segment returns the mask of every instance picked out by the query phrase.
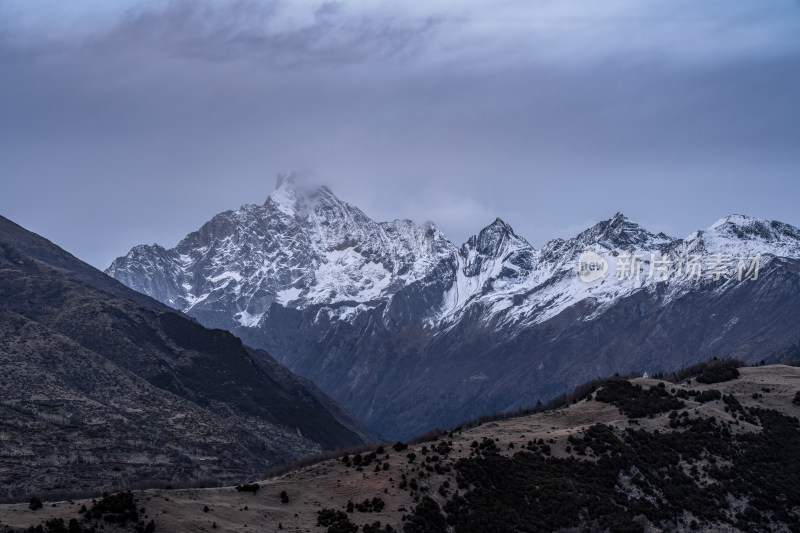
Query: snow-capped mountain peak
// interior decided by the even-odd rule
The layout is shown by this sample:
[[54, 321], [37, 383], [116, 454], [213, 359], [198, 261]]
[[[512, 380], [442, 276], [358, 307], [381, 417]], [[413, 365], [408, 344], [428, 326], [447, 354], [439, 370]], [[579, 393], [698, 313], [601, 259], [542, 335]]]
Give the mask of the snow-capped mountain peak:
[[463, 275], [467, 277], [481, 277], [487, 280], [499, 277], [517, 277], [523, 272], [527, 273], [531, 268], [533, 255], [535, 251], [527, 241], [516, 234], [510, 225], [498, 218], [493, 222], [484, 228], [477, 234], [470, 237], [460, 249], [459, 261]]
[[511, 243], [513, 245], [522, 246], [528, 244], [525, 240], [518, 236], [510, 226], [500, 218], [496, 218], [495, 221], [484, 228], [477, 234], [470, 237], [464, 245], [465, 250], [475, 250], [476, 253], [495, 256], [506, 246]]
[[662, 234], [653, 234], [618, 211], [612, 218], [600, 222], [581, 233], [577, 237], [577, 241], [584, 245], [598, 244], [609, 250], [616, 249], [630, 250], [637, 248], [658, 246], [666, 243], [674, 239]]
[[294, 175], [281, 176], [263, 205], [244, 205], [239, 210], [220, 213], [169, 251], [159, 247], [136, 247], [124, 257], [116, 259], [107, 272], [132, 287], [190, 314], [218, 322], [223, 327], [255, 327], [268, 312], [272, 303], [299, 308], [320, 304], [332, 305], [331, 314], [339, 313], [342, 301], [373, 306], [388, 299], [400, 288], [426, 276], [442, 259], [452, 256], [454, 248], [432, 224], [417, 226], [412, 221], [375, 222], [357, 208], [339, 199], [327, 187], [307, 188], [301, 186]]
[[[169, 251], [157, 245], [134, 247], [126, 256], [116, 259], [107, 272], [126, 284], [219, 328], [257, 328], [266, 319], [273, 304], [302, 310], [316, 305], [331, 321], [348, 320], [384, 305], [385, 312], [394, 309], [397, 294], [404, 309], [409, 308], [409, 293], [419, 300], [412, 306], [418, 316], [405, 318], [448, 327], [467, 315], [497, 327], [539, 323], [580, 302], [592, 302], [594, 317], [622, 297], [668, 282], [670, 295], [681, 295], [703, 280], [666, 280], [668, 272], [654, 268], [670, 258], [716, 253], [739, 257], [800, 257], [800, 230], [786, 224], [733, 214], [682, 240], [653, 233], [619, 213], [568, 239], [555, 239], [537, 250], [499, 217], [457, 248], [432, 222], [418, 225], [408, 219], [376, 223], [358, 208], [336, 197], [328, 187], [308, 188], [294, 173], [280, 177], [263, 205], [243, 205], [239, 210], [220, 213]], [[606, 258], [609, 267], [603, 278], [588, 284], [578, 277], [578, 258], [587, 250]], [[618, 275], [619, 264], [625, 256], [639, 260], [635, 275]]]
[[707, 231], [716, 233], [720, 235], [726, 235], [732, 238], [744, 240], [758, 240], [767, 243], [793, 243], [800, 239], [800, 231], [793, 226], [781, 222], [735, 214], [720, 219], [710, 226]]
[[266, 207], [271, 207], [287, 215], [291, 216], [295, 214], [298, 206], [299, 196], [293, 176], [279, 176], [275, 188], [268, 196], [263, 205]]
[[721, 218], [711, 225], [708, 229], [711, 230], [725, 225], [740, 226], [747, 226], [754, 223], [761, 222], [766, 222], [766, 221], [753, 217], [737, 214], [733, 214], [722, 218]]
[[767, 257], [800, 257], [800, 230], [788, 224], [744, 215], [735, 214], [721, 218], [705, 230], [695, 231], [682, 241], [682, 248], [687, 254], [720, 253], [735, 257], [753, 257], [757, 255]]
[[263, 205], [286, 216], [304, 218], [309, 216], [315, 209], [319, 209], [326, 204], [330, 205], [346, 206], [351, 209], [355, 208], [339, 200], [327, 186], [312, 187], [304, 177], [295, 173], [285, 174], [277, 177], [275, 189], [268, 196]]

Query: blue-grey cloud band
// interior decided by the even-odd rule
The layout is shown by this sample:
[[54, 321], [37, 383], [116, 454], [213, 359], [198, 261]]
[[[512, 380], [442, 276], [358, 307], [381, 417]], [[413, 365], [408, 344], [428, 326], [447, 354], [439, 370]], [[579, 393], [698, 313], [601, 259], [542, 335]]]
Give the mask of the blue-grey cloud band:
[[157, 241], [169, 246], [217, 212], [264, 199], [279, 172], [309, 168], [338, 194], [379, 220], [403, 217], [434, 221], [457, 243], [499, 215], [535, 245], [620, 211], [656, 231], [682, 235], [735, 211], [800, 224], [794, 202], [800, 187], [800, 98], [800, 11], [796, 2], [614, 2], [434, 2], [421, 7], [397, 3], [149, 2], [115, 10], [87, 0], [68, 14], [61, 3], [0, 2], [0, 211], [101, 267], [136, 243]]

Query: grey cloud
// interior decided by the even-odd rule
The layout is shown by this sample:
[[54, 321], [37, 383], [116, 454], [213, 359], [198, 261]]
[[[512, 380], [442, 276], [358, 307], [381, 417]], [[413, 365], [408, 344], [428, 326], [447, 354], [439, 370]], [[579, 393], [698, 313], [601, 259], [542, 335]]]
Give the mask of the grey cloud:
[[[428, 10], [409, 17], [329, 3], [320, 6], [300, 24], [284, 24], [284, 3], [169, 2], [160, 8], [138, 8], [110, 27], [88, 29], [74, 40], [19, 40], [7, 32], [0, 35], [0, 211], [100, 267], [138, 242], [172, 244], [219, 211], [263, 200], [280, 172], [310, 168], [339, 195], [378, 219], [410, 217], [421, 223], [430, 218], [458, 243], [500, 215], [536, 247], [554, 236], [566, 236], [585, 221], [605, 219], [619, 211], [647, 226], [681, 237], [735, 211], [800, 224], [797, 211], [800, 125], [800, 56], [793, 42], [778, 53], [756, 47], [740, 57], [730, 52], [714, 61], [671, 62], [659, 51], [626, 50], [621, 37], [601, 60], [590, 62], [592, 40], [559, 37], [555, 27], [547, 33], [559, 42], [533, 39], [498, 22], [485, 34], [469, 33], [470, 24], [496, 11], [466, 13], [459, 21], [428, 19]], [[543, 61], [544, 56], [559, 58], [558, 43], [574, 45], [582, 61]], [[757, 35], [771, 29], [761, 20]], [[531, 50], [532, 41], [548, 50]]]
[[208, 1], [173, 0], [162, 8], [141, 8], [129, 11], [118, 26], [105, 34], [90, 40], [90, 46], [98, 50], [146, 54], [165, 54], [198, 60], [219, 62], [243, 60], [284, 68], [295, 68], [307, 64], [335, 66], [378, 60], [394, 59], [412, 53], [435, 32], [442, 21], [434, 17], [410, 20], [352, 14], [341, 4], [327, 1], [314, 8], [312, 20], [289, 28], [281, 24], [279, 15], [287, 8], [284, 1], [239, 1], [232, 3], [216, 3]]

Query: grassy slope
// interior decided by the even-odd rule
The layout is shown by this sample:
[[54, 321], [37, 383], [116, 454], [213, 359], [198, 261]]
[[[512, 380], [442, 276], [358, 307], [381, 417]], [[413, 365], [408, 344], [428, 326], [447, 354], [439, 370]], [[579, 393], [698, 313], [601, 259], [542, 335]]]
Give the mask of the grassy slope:
[[[694, 519], [702, 530], [758, 530], [765, 517], [747, 511], [747, 500], [754, 509], [778, 503], [789, 512], [791, 505], [761, 492], [783, 487], [784, 497], [795, 497], [795, 484], [788, 481], [800, 477], [800, 449], [789, 447], [800, 435], [794, 421], [800, 410], [792, 401], [800, 386], [800, 368], [778, 365], [743, 369], [738, 379], [714, 384], [664, 385], [667, 392], [720, 390], [721, 398], [700, 403], [684, 394], [686, 417], [670, 418], [670, 411], [632, 420], [613, 404], [588, 399], [568, 407], [510, 420], [491, 422], [443, 437], [453, 445], [447, 455], [431, 450], [441, 439], [397, 452], [387, 446], [379, 462], [390, 467], [375, 473], [376, 460], [361, 471], [336, 459], [259, 482], [262, 488], [255, 494], [238, 492], [232, 488], [136, 492], [160, 531], [208, 531], [214, 522], [221, 531], [277, 531], [279, 522], [287, 531], [326, 531], [316, 525], [319, 511], [326, 508], [345, 510], [347, 503], [380, 497], [386, 504], [380, 512], [357, 512], [347, 515], [359, 526], [379, 521], [402, 531], [414, 508], [428, 496], [443, 508], [459, 509], [456, 531], [507, 531], [511, 525], [527, 530], [589, 525], [596, 520], [598, 527], [637, 531], [642, 525], [656, 525], [655, 530], [689, 530]], [[32, 512], [24, 505], [0, 505], [0, 523], [18, 526], [32, 525], [50, 516], [74, 517], [80, 501]], [[739, 461], [724, 445], [735, 444], [741, 451], [767, 449], [776, 442], [783, 444], [753, 461], [751, 473], [733, 472], [732, 481], [715, 479], [719, 471]], [[543, 487], [559, 492], [558, 505], [548, 510], [544, 491], [538, 501], [514, 502], [520, 487], [531, 494]], [[648, 496], [642, 489], [661, 467], [673, 480]], [[573, 509], [564, 491], [590, 511], [573, 520]], [[722, 505], [715, 499], [715, 486], [732, 492]], [[716, 427], [686, 425], [685, 420], [705, 421], [714, 416]], [[640, 378], [632, 381], [646, 391], [660, 381]], [[753, 483], [763, 468], [772, 479]], [[455, 491], [466, 504], [453, 508]], [[750, 480], [740, 494], [736, 479]], [[743, 410], [722, 399], [733, 395]], [[291, 501], [282, 503], [278, 494], [285, 489]], [[493, 442], [478, 451], [472, 443]], [[750, 414], [749, 408], [760, 408], [761, 418]], [[670, 486], [681, 487], [677, 494], [666, 494]], [[789, 530], [787, 525], [773, 524], [775, 531]], [[622, 501], [627, 508], [607, 509]], [[425, 459], [434, 455], [440, 457], [436, 464]], [[637, 445], [625, 435], [637, 434]], [[648, 497], [662, 503], [649, 506]], [[514, 513], [502, 506], [509, 502]], [[417, 454], [411, 463], [407, 453]], [[643, 474], [639, 478], [632, 464]], [[681, 494], [692, 496], [683, 502]], [[759, 503], [759, 497], [773, 500]]]

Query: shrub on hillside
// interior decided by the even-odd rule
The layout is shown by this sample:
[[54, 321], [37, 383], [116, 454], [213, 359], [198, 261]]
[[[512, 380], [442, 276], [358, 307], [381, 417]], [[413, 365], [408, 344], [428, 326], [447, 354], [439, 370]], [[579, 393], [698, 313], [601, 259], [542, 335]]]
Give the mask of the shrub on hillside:
[[29, 504], [29, 508], [34, 511], [41, 509], [43, 505], [41, 500], [37, 497], [33, 497], [32, 499], [31, 497]]
[[113, 523], [117, 523], [123, 526], [129, 521], [136, 523], [138, 520], [138, 510], [133, 495], [130, 491], [126, 491], [106, 496], [88, 510], [85, 516], [97, 519], [102, 518], [106, 522]]
[[363, 527], [363, 533], [394, 533], [395, 531], [392, 526], [387, 524], [386, 526], [382, 528], [380, 523], [381, 522], [377, 521], [372, 524], [365, 524]]
[[729, 381], [738, 378], [740, 374], [737, 368], [732, 364], [723, 363], [721, 364], [707, 367], [696, 379], [698, 382], [708, 384]]
[[626, 415], [633, 418], [638, 418], [682, 408], [686, 405], [662, 387], [652, 387], [646, 390], [640, 385], [635, 385], [625, 380], [607, 382], [596, 394], [596, 399], [601, 402], [614, 404]]
[[260, 485], [257, 483], [253, 483], [251, 484], [246, 484], [240, 485], [235, 487], [237, 491], [242, 492], [249, 492], [256, 493], [260, 489]]
[[318, 512], [317, 525], [323, 527], [327, 527], [327, 533], [357, 533], [359, 527], [351, 522], [347, 514], [339, 510], [331, 509], [324, 509]]
[[[385, 506], [385, 502], [381, 498], [373, 497], [372, 500], [366, 499], [361, 503], [355, 505], [355, 509], [363, 513], [370, 512], [380, 512]], [[350, 502], [348, 502], [348, 510], [350, 507]]]
[[441, 512], [439, 505], [428, 496], [424, 496], [421, 503], [415, 508], [412, 517], [404, 526], [404, 533], [447, 533], [447, 523]]

